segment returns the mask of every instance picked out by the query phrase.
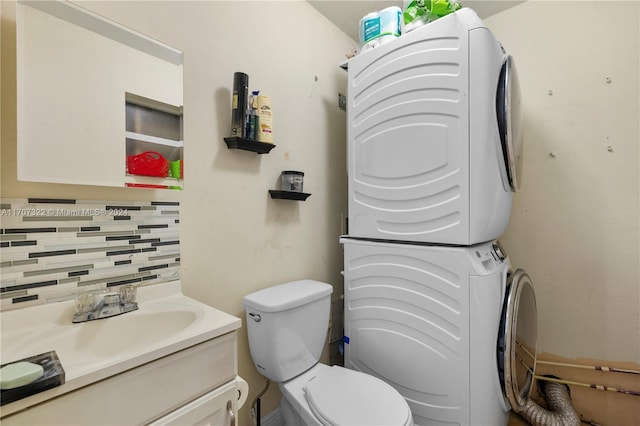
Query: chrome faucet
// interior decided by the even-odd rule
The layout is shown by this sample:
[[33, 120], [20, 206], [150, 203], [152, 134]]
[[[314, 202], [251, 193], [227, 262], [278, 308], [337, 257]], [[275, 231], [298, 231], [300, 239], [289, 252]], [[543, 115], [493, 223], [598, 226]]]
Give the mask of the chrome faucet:
[[138, 305], [136, 301], [136, 287], [133, 285], [124, 285], [119, 288], [117, 293], [110, 293], [100, 296], [99, 294], [90, 292], [83, 293], [76, 296], [76, 311], [73, 317], [72, 323], [78, 323], [111, 317], [133, 311], [138, 310]]

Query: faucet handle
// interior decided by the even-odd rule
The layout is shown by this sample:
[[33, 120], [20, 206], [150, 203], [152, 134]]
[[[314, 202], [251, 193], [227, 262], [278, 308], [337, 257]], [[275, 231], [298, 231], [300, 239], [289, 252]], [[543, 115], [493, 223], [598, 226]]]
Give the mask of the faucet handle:
[[85, 292], [76, 295], [75, 300], [75, 311], [72, 322], [75, 323], [87, 321], [91, 319], [94, 319], [96, 307], [98, 306], [98, 294], [90, 292]]
[[119, 287], [118, 292], [120, 299], [120, 303], [125, 304], [133, 304], [136, 300], [137, 287], [128, 283], [127, 285], [123, 285]]
[[75, 301], [76, 315], [81, 314], [87, 314], [93, 311], [97, 304], [98, 298], [96, 294], [87, 292], [76, 295]]

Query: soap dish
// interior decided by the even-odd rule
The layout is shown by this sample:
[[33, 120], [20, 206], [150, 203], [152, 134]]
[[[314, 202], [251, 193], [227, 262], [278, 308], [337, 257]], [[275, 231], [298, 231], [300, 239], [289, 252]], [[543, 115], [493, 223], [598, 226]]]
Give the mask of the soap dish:
[[65, 383], [65, 373], [61, 363], [55, 351], [51, 351], [23, 359], [0, 365], [0, 368], [18, 362], [26, 362], [40, 365], [44, 370], [42, 376], [30, 383], [10, 389], [4, 389], [0, 390], [0, 405], [4, 405], [32, 395], [61, 385]]

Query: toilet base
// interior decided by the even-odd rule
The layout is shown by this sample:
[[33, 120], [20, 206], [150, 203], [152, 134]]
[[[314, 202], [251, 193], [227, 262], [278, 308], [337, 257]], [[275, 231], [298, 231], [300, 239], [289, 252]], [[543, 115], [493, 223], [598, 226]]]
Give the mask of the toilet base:
[[283, 421], [284, 426], [321, 426], [321, 424], [314, 419], [312, 423], [305, 421], [302, 417], [294, 408], [284, 395], [281, 395], [280, 410]]

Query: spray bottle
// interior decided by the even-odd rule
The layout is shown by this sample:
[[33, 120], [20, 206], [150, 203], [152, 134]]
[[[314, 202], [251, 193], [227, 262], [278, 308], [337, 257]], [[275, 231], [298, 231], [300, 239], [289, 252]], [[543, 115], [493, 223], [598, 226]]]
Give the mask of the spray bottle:
[[231, 136], [244, 137], [245, 135], [246, 110], [249, 79], [247, 74], [240, 72], [235, 72], [234, 76], [232, 104], [232, 113]]

